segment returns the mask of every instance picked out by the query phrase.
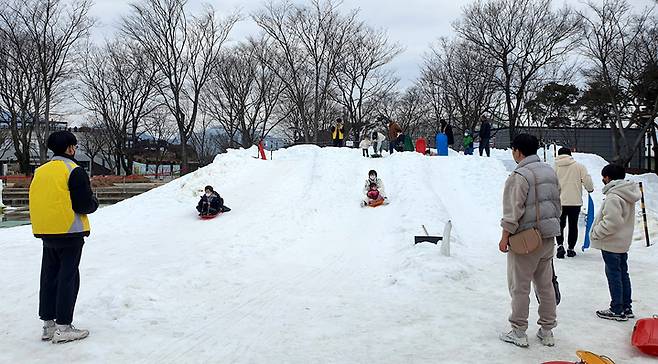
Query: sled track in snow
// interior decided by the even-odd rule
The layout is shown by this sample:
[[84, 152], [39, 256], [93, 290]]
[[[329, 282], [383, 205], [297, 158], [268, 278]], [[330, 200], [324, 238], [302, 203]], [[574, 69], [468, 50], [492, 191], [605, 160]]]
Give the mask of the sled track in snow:
[[[334, 164], [320, 159], [328, 157], [319, 154], [319, 149], [289, 169], [297, 172], [278, 179], [268, 175], [261, 177], [272, 184], [266, 191], [273, 191], [295, 178], [300, 189], [294, 199], [286, 203], [296, 208], [291, 223], [309, 221], [312, 226], [299, 226], [299, 236], [291, 236], [288, 245], [277, 248], [274, 257], [265, 257], [244, 267], [244, 274], [255, 276], [268, 276], [272, 279], [258, 280], [228, 303], [233, 308], [220, 312], [216, 312], [192, 333], [178, 339], [163, 351], [154, 352], [160, 362], [173, 362], [195, 357], [230, 362], [244, 360], [255, 345], [261, 348], [279, 344], [283, 337], [272, 336], [277, 326], [262, 327], [263, 313], [283, 311], [296, 302], [286, 295], [293, 291], [312, 294], [316, 300], [324, 294], [329, 296], [341, 291], [335, 284], [338, 276], [349, 286], [352, 279], [381, 280], [369, 282], [375, 286], [382, 285], [387, 271], [395, 268], [395, 262], [381, 262], [381, 266], [374, 266], [362, 257], [372, 254], [373, 244], [379, 244], [379, 240], [391, 234], [404, 238], [377, 249], [399, 251], [413, 244], [413, 235], [420, 230], [420, 221], [442, 230], [442, 223], [446, 222], [447, 211], [428, 176], [429, 170], [421, 171], [419, 178], [409, 180], [409, 176], [419, 174], [403, 160], [364, 160], [357, 164]], [[373, 209], [357, 208], [363, 182], [369, 169], [376, 169], [384, 180], [391, 200], [389, 205]], [[336, 233], [331, 247], [314, 245], [311, 237], [316, 229], [319, 235]], [[285, 260], [276, 262], [276, 257], [299, 255], [311, 260], [310, 265], [299, 264], [290, 269]], [[350, 238], [371, 227], [383, 233], [368, 240], [350, 242]], [[361, 221], [341, 221], [346, 209], [358, 209]], [[330, 196], [320, 204], [312, 202], [313, 193], [322, 193]], [[313, 226], [315, 222], [331, 224], [333, 220], [340, 229], [334, 231], [323, 226]], [[300, 322], [290, 322], [290, 330], [300, 330]], [[412, 198], [419, 190], [424, 191], [421, 198]], [[341, 315], [343, 308], [335, 307], [335, 313]], [[212, 355], [203, 349], [214, 348]], [[269, 270], [283, 272], [273, 274]], [[376, 252], [384, 257], [386, 253]], [[269, 173], [277, 173], [276, 168]], [[218, 298], [221, 302], [221, 291]]]
[[[158, 358], [163, 361], [174, 361], [185, 358], [200, 348], [221, 347], [220, 353], [213, 353], [218, 358], [230, 361], [242, 357], [256, 339], [264, 334], [264, 329], [241, 335], [242, 340], [228, 343], [224, 339], [232, 339], [216, 332], [229, 332], [244, 330], [240, 325], [264, 312], [268, 312], [278, 307], [285, 309], [286, 297], [284, 292], [311, 284], [317, 290], [318, 286], [328, 288], [331, 283], [331, 277], [340, 274], [348, 277], [357, 269], [358, 265], [345, 263], [346, 257], [345, 251], [330, 251], [325, 253], [318, 259], [323, 261], [322, 266], [297, 266], [295, 270], [273, 275], [267, 270], [261, 270], [256, 267], [266, 266], [271, 269], [286, 263], [273, 263], [271, 259], [263, 259], [259, 262], [251, 262], [250, 266], [245, 268], [245, 273], [254, 276], [269, 276], [273, 278], [255, 282], [252, 288], [247, 289], [232, 301], [238, 306], [226, 311], [219, 313], [217, 317], [209, 320], [196, 329], [197, 333], [180, 338], [163, 352], [158, 351]], [[345, 185], [348, 180], [357, 188], [361, 188], [361, 183], [354, 184], [353, 175], [361, 175], [361, 166], [352, 166], [351, 173], [343, 171], [340, 175], [335, 176], [335, 166], [318, 168], [318, 152], [316, 151], [309, 159], [302, 162], [295, 168], [298, 172], [285, 178], [271, 179], [269, 175], [263, 178], [275, 186], [268, 187], [267, 192], [277, 190], [276, 185], [288, 184], [294, 178], [300, 187], [294, 201], [286, 201], [288, 206], [293, 206], [295, 218], [290, 223], [307, 219], [323, 219], [321, 207], [312, 201], [310, 193], [318, 181], [326, 181], [320, 185], [326, 185], [328, 177], [332, 177], [330, 183], [341, 187], [353, 188]], [[312, 227], [300, 230], [300, 236], [292, 237], [290, 245], [281, 248], [273, 255], [292, 254], [297, 253], [301, 256], [312, 254], [312, 246], [305, 241], [304, 236], [312, 233]], [[331, 205], [324, 206], [326, 215], [339, 216], [345, 201]], [[325, 274], [327, 279], [317, 279]], [[349, 199], [350, 194], [346, 194], [345, 200]], [[350, 166], [337, 166], [344, 169]], [[251, 338], [245, 341], [244, 336]], [[252, 324], [245, 327], [258, 326]]]

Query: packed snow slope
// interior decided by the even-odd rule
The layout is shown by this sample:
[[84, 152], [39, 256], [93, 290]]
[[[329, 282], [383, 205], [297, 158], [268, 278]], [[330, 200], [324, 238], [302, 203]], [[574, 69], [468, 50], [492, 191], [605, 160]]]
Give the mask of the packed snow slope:
[[[609, 297], [600, 252], [592, 250], [555, 263], [562, 291], [555, 348], [543, 348], [535, 338], [537, 301], [532, 298], [529, 334], [531, 349], [520, 349], [499, 341], [498, 333], [508, 329], [509, 299], [506, 281], [506, 257], [498, 251], [503, 183], [514, 165], [510, 152], [494, 150], [491, 159], [472, 156], [427, 157], [411, 152], [374, 159], [362, 158], [359, 149], [301, 146], [275, 152], [271, 161], [257, 160], [255, 149], [234, 151], [218, 156], [212, 165], [137, 197], [103, 209], [91, 216], [92, 234], [85, 247], [81, 267], [81, 286], [74, 323], [92, 331], [89, 339], [57, 346], [39, 341], [41, 325], [37, 315], [41, 245], [27, 227], [0, 230], [0, 303], [0, 362], [5, 363], [129, 363], [536, 363], [552, 360], [575, 360], [575, 350], [584, 349], [611, 356], [618, 363], [645, 363], [651, 361], [629, 345], [634, 320], [622, 324], [596, 318], [594, 311], [608, 307]], [[629, 260], [637, 316], [646, 317], [657, 312], [658, 246], [646, 248], [639, 224]], [[213, 220], [199, 220], [194, 209], [204, 185], [213, 185], [233, 210]], [[386, 185], [391, 204], [376, 209], [359, 207], [363, 184], [369, 169], [376, 169]], [[431, 234], [440, 234], [449, 219], [453, 222], [452, 257], [442, 257], [437, 246], [426, 244], [413, 245], [413, 235], [421, 235], [423, 223]], [[606, 163], [599, 157], [579, 154], [575, 157], [588, 167], [596, 183], [595, 203], [600, 206], [600, 169]], [[658, 187], [656, 178], [641, 176], [646, 182], [651, 206], [655, 206]], [[650, 215], [652, 231], [658, 231], [654, 213]]]

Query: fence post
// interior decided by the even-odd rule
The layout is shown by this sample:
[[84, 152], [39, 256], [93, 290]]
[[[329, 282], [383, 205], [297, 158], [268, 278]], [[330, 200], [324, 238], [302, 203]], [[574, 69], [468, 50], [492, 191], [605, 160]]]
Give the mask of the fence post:
[[647, 133], [646, 135], [647, 139], [647, 159], [646, 166], [648, 171], [651, 172], [652, 170], [651, 165], [652, 157], [651, 159], [652, 140], [650, 134], [650, 133], [651, 128]]
[[2, 196], [3, 187], [4, 181], [3, 183], [3, 178], [0, 178], [0, 213], [5, 207], [4, 203], [3, 205]]
[[645, 236], [646, 244], [647, 247], [651, 246], [649, 235], [647, 220], [646, 210], [645, 203], [644, 192], [643, 183], [639, 181], [639, 185], [641, 193], [641, 205]]

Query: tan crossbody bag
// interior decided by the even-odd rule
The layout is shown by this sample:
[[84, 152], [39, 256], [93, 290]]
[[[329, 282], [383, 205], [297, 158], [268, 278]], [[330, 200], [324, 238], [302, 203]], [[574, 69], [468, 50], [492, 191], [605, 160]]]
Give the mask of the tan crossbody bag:
[[542, 243], [542, 239], [540, 231], [538, 229], [540, 219], [539, 210], [539, 202], [537, 188], [537, 179], [535, 173], [530, 170], [533, 175], [535, 183], [535, 196], [536, 218], [536, 226], [532, 228], [522, 231], [510, 236], [509, 241], [510, 249], [515, 253], [521, 255], [526, 255], [535, 251]]

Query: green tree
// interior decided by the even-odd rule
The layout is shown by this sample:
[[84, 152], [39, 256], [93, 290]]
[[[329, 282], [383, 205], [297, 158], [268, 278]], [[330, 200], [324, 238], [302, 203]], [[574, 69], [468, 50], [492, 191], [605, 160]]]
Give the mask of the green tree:
[[534, 98], [526, 104], [526, 109], [531, 115], [534, 121], [541, 126], [554, 127], [570, 127], [577, 126], [575, 124], [577, 109], [577, 102], [580, 91], [575, 85], [569, 84], [562, 84], [554, 82], [550, 82], [544, 86], [540, 92]]

